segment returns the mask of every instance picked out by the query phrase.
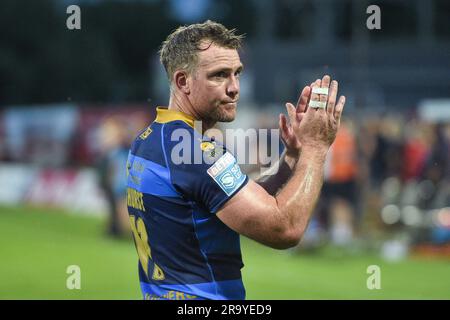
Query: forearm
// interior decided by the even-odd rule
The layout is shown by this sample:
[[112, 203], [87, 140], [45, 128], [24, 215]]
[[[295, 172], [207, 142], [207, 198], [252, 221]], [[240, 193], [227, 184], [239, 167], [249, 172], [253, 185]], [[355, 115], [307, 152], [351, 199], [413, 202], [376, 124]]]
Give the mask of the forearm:
[[305, 230], [313, 210], [322, 186], [323, 178], [323, 170], [326, 154], [326, 150], [314, 148], [310, 149], [306, 148], [302, 152], [291, 177], [281, 189], [277, 196], [271, 196], [259, 185], [252, 180], [216, 214], [224, 223], [237, 232], [263, 244], [278, 249], [285, 249], [297, 245]]
[[293, 175], [286, 185], [284, 186], [276, 197], [277, 204], [286, 227], [296, 237], [301, 238], [307, 226], [315, 206], [321, 190], [323, 182], [324, 165], [327, 151], [325, 148], [310, 147], [304, 149], [296, 166]]
[[254, 181], [264, 188], [269, 195], [275, 196], [282, 186], [289, 180], [293, 173], [298, 159], [293, 156], [287, 155], [285, 150], [280, 158], [278, 162], [265, 172], [266, 173]]

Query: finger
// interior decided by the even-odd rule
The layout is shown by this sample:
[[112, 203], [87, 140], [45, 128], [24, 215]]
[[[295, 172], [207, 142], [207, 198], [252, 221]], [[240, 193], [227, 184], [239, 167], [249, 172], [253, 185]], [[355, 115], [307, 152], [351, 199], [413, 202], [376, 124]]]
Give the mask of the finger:
[[[322, 80], [318, 79], [311, 85], [312, 88], [319, 87], [320, 87], [321, 83], [321, 81]], [[319, 101], [319, 97], [320, 98], [318, 94], [312, 93], [311, 92], [311, 97], [310, 99], [314, 101]]]
[[288, 131], [287, 120], [285, 115], [284, 114], [280, 114], [279, 125], [280, 129], [282, 133], [283, 135], [283, 133], [287, 133]]
[[312, 98], [311, 99], [312, 95], [312, 90], [313, 86], [315, 83], [316, 82], [312, 82], [309, 87], [310, 87], [311, 92], [310, 92], [307, 105], [306, 110], [307, 111], [309, 107], [309, 102], [310, 102]]
[[297, 113], [301, 112], [305, 112], [307, 107], [308, 102], [311, 92], [311, 87], [307, 86], [305, 86], [302, 91], [297, 103]]
[[335, 108], [334, 115], [336, 120], [339, 122], [342, 115], [346, 99], [345, 96], [341, 96]]
[[327, 107], [327, 111], [328, 115], [330, 115], [334, 114], [334, 108], [336, 103], [336, 99], [338, 90], [338, 82], [335, 80], [334, 79], [331, 83], [329, 93]]
[[296, 115], [296, 109], [293, 104], [290, 103], [286, 103], [286, 107], [289, 118], [290, 124], [292, 125], [296, 123], [297, 122]]
[[279, 126], [281, 134], [281, 139], [284, 143], [285, 142], [286, 134], [285, 135], [286, 125], [286, 119], [284, 115], [282, 114], [280, 114], [279, 117]]
[[[322, 80], [321, 83], [321, 88], [329, 88], [330, 84], [331, 78], [329, 75], [325, 75]], [[327, 102], [328, 98], [328, 96], [323, 94], [320, 94], [319, 97], [319, 101], [323, 102]]]
[[280, 127], [281, 135], [281, 139], [286, 146], [294, 143], [294, 134], [293, 130], [291, 126], [287, 124], [287, 119], [283, 113], [280, 117], [279, 123]]

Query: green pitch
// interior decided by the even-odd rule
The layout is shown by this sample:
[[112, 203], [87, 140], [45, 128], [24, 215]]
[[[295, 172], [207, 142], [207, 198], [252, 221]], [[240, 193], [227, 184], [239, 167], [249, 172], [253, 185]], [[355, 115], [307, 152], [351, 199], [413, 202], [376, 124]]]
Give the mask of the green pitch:
[[[0, 207], [0, 299], [141, 299], [137, 274], [137, 257], [132, 240], [113, 240], [104, 236], [104, 219], [66, 214], [57, 210], [51, 210], [21, 207], [17, 208]], [[376, 256], [367, 253], [358, 255], [338, 254], [330, 248], [318, 254], [305, 254], [297, 255], [284, 251], [278, 251], [266, 248], [246, 239], [242, 239], [244, 264], [243, 277], [249, 299], [446, 299], [450, 299], [450, 262], [442, 260], [411, 259], [397, 263], [387, 263]], [[381, 267], [381, 290], [368, 290], [366, 284], [367, 277], [366, 270], [367, 266], [376, 264]], [[81, 269], [81, 290], [66, 289], [67, 269], [69, 265], [78, 265]]]

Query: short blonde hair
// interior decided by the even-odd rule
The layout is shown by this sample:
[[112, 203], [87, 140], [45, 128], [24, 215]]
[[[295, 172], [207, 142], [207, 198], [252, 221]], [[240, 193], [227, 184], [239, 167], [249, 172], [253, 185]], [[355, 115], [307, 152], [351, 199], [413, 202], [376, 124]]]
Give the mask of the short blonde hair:
[[233, 49], [240, 49], [242, 45], [243, 35], [235, 35], [236, 29], [230, 30], [221, 24], [210, 20], [200, 24], [194, 24], [186, 26], [181, 26], [171, 33], [163, 43], [159, 52], [160, 56], [160, 62], [163, 64], [170, 82], [175, 72], [180, 69], [184, 69], [190, 73], [194, 70], [197, 65], [198, 59], [197, 52], [205, 49], [200, 48], [201, 42], [208, 41], [222, 47]]

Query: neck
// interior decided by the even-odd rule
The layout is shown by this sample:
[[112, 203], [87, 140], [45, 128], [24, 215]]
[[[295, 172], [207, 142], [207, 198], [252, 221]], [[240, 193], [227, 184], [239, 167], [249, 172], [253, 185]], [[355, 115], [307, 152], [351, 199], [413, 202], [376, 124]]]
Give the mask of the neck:
[[172, 92], [170, 98], [168, 108], [169, 110], [173, 110], [185, 113], [185, 114], [189, 115], [195, 119], [195, 121], [200, 121], [202, 129], [202, 134], [209, 129], [213, 128], [216, 123], [217, 122], [206, 119], [196, 110], [188, 98], [184, 95], [177, 92]]

